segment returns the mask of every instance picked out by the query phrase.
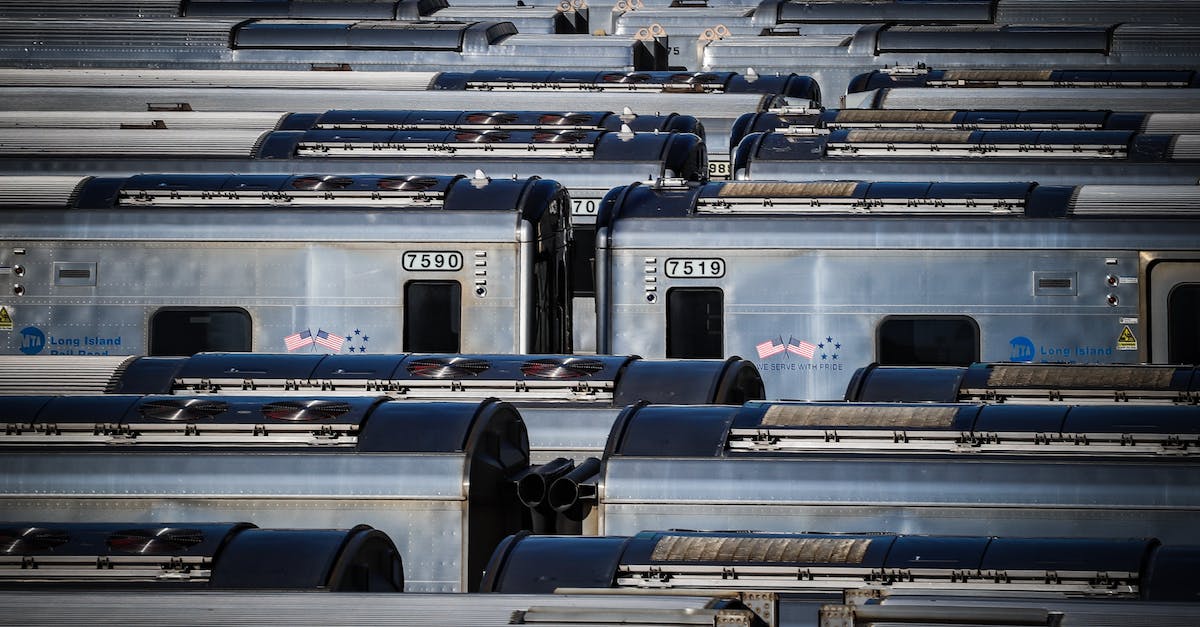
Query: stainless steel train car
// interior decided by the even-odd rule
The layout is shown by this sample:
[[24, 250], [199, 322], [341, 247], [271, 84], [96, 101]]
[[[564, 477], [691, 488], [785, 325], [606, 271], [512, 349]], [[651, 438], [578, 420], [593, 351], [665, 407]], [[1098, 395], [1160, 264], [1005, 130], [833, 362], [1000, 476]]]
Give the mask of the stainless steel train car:
[[885, 67], [921, 65], [947, 70], [969, 69], [1044, 70], [1048, 65], [1086, 70], [1128, 69], [1193, 69], [1200, 61], [1196, 47], [1197, 25], [1163, 25], [1139, 24], [1099, 25], [990, 25], [918, 26], [875, 24], [863, 26], [850, 35], [834, 34], [759, 36], [730, 36], [705, 43], [694, 69], [707, 71], [755, 69], [759, 73], [805, 69], [827, 95], [845, 93], [856, 76]]
[[2, 337], [3, 353], [188, 355], [202, 351], [277, 351], [322, 349], [337, 353], [349, 346], [374, 352], [571, 352], [568, 194], [556, 182], [536, 179], [506, 180], [452, 176], [353, 175], [146, 175], [123, 178], [63, 177], [14, 177], [0, 180], [4, 205], [2, 269], [4, 318], [14, 329]]
[[636, 38], [520, 33], [512, 22], [498, 21], [455, 22], [335, 19], [248, 19], [95, 19], [7, 20], [0, 34], [0, 65], [25, 68], [90, 67], [292, 70], [328, 69], [441, 71], [449, 67], [537, 69], [557, 65], [560, 59], [571, 58], [575, 67], [600, 69], [667, 70], [666, 38], [649, 35]]
[[942, 70], [919, 65], [885, 68], [861, 75], [854, 79], [841, 99], [842, 108], [905, 109], [946, 109], [963, 108], [1087, 110], [1102, 109], [1120, 112], [1194, 113], [1200, 106], [1200, 74], [1192, 70], [1172, 70], [970, 69]]
[[521, 416], [511, 405], [493, 400], [470, 403], [390, 403], [379, 397], [153, 396], [92, 396], [4, 398], [6, 430], [0, 437], [0, 508], [8, 520], [40, 523], [202, 521], [242, 520], [270, 528], [336, 528], [367, 524], [387, 534], [404, 557], [405, 588], [417, 591], [466, 591], [476, 589], [491, 550], [505, 536], [529, 527], [528, 514], [510, 491], [513, 478], [528, 467], [528, 442]]
[[988, 87], [951, 89], [947, 90], [901, 87], [846, 94], [840, 98], [842, 108], [919, 109], [976, 108], [1017, 110], [1028, 109], [1065, 109], [1086, 110], [1099, 108], [1117, 112], [1130, 112], [1153, 111], [1160, 113], [1193, 113], [1200, 108], [1200, 91], [1174, 88], [1114, 89], [1103, 87], [1084, 87], [1073, 89], [1050, 87]]
[[578, 110], [582, 94], [590, 108], [658, 115], [674, 112], [698, 118], [707, 131], [706, 144], [712, 159], [712, 175], [728, 178], [729, 128], [744, 113], [789, 105], [814, 107], [820, 103], [820, 93], [813, 80], [793, 74], [760, 76], [731, 73], [494, 70], [470, 72], [346, 72], [151, 70], [125, 70], [111, 69], [38, 71], [0, 68], [0, 107], [9, 111], [114, 111], [160, 113], [181, 120], [188, 118], [181, 112], [215, 112], [349, 109], [504, 110]]
[[205, 353], [190, 357], [108, 357], [0, 356], [0, 395], [72, 394], [79, 395], [117, 394], [240, 395], [308, 396], [313, 395], [360, 396], [384, 395], [394, 399], [429, 401], [477, 401], [495, 397], [512, 403], [520, 410], [529, 434], [532, 463], [543, 463], [564, 455], [581, 463], [588, 456], [601, 456], [614, 420], [625, 406], [638, 402], [681, 404], [735, 404], [763, 398], [762, 380], [751, 362], [736, 357], [724, 360], [647, 360], [636, 357], [532, 355], [438, 355]]
[[51, 0], [34, 6], [6, 0], [0, 3], [0, 17], [7, 19], [142, 19], [191, 18], [197, 20], [231, 18], [243, 19], [264, 18], [289, 19], [347, 19], [425, 21], [471, 21], [479, 18], [513, 22], [521, 32], [530, 33], [538, 32], [568, 34], [590, 32], [587, 26], [587, 3], [531, 2], [519, 5], [490, 0], [469, 4], [457, 1], [452, 8], [446, 0], [356, 1], [268, 0], [152, 0], [136, 2], [107, 2], [69, 3], [62, 0]]
[[[599, 623], [638, 627], [739, 627], [768, 625], [734, 595], [722, 591], [690, 595], [629, 593], [619, 590], [540, 595], [462, 594], [456, 595], [409, 593], [393, 595], [315, 594], [298, 592], [218, 591], [188, 594], [141, 591], [135, 596], [92, 591], [59, 592], [42, 590], [0, 591], [0, 605], [10, 610], [0, 615], [0, 625], [23, 627], [95, 623], [97, 618], [125, 626], [175, 624], [197, 627], [225, 627], [230, 624], [290, 627], [315, 624], [324, 627], [406, 626], [444, 627], [450, 625], [469, 625], [473, 627], [505, 627], [516, 624], [593, 627]], [[816, 609], [806, 615], [816, 620]]]
[[1169, 24], [1200, 24], [1200, 3], [1155, 0], [1134, 5], [1098, 4], [1093, 0], [1069, 0], [1058, 2], [1008, 2], [1004, 0], [916, 2], [906, 0], [818, 2], [787, 0], [764, 0], [756, 5], [703, 3], [699, 6], [660, 6], [644, 0], [627, 0], [615, 4], [609, 31], [621, 35], [630, 35], [653, 25], [661, 26], [670, 35], [672, 64], [695, 67], [697, 46], [733, 35], [741, 36], [828, 35], [851, 36], [865, 24], [885, 24], [901, 26], [1027, 25], [1092, 24], [1104, 25], [1134, 23]]
[[1158, 537], [1167, 543], [1184, 544], [1194, 541], [1194, 523], [1200, 503], [1194, 453], [1200, 428], [1200, 406], [1071, 406], [842, 403], [822, 404], [750, 402], [739, 408], [709, 406], [631, 406], [614, 425], [596, 489], [600, 534], [625, 535], [648, 529], [753, 529], [765, 531], [884, 532], [911, 534], [1030, 535], [1065, 537]]
[[1200, 375], [1193, 366], [1113, 365], [1044, 363], [978, 363], [965, 367], [914, 367], [869, 365], [856, 371], [844, 395], [847, 401], [1037, 403], [1143, 403], [1196, 404], [1200, 399]]
[[848, 93], [864, 92], [880, 89], [909, 88], [972, 89], [989, 88], [1042, 88], [1087, 89], [1099, 88], [1123, 90], [1135, 89], [1200, 88], [1200, 72], [1189, 69], [996, 69], [943, 69], [919, 65], [878, 69], [855, 77], [848, 88]]
[[754, 354], [770, 399], [841, 399], [855, 369], [873, 361], [885, 365], [966, 365], [980, 360], [1183, 363], [1200, 363], [1194, 321], [1200, 316], [1197, 205], [1200, 187], [1165, 186], [908, 183], [838, 183], [729, 182], [700, 185], [668, 182], [617, 188], [604, 200], [596, 239], [600, 352], [635, 352], [653, 358], [720, 358], [727, 354]]
[[363, 129], [368, 130], [450, 130], [473, 131], [537, 130], [550, 131], [593, 131], [684, 132], [705, 136], [703, 125], [694, 117], [670, 113], [663, 115], [639, 115], [631, 111], [618, 114], [608, 111], [514, 111], [410, 110], [332, 110], [316, 113], [146, 111], [142, 112], [105, 111], [0, 111], [0, 129], [144, 129], [175, 130], [211, 129], [215, 130], [234, 129], [256, 130], [263, 133], [273, 130], [290, 131]]
[[746, 135], [734, 151], [732, 169], [736, 179], [808, 181], [843, 179], [870, 179], [882, 181], [938, 180], [944, 182], [1036, 180], [1043, 183], [1068, 184], [1124, 182], [1142, 184], [1195, 184], [1200, 177], [1200, 135], [1151, 134], [1121, 131], [833, 130], [785, 130]]
[[847, 589], [875, 587], [909, 593], [970, 595], [989, 592], [1033, 598], [1087, 598], [1131, 602], [1194, 601], [1199, 593], [1188, 574], [1188, 564], [1200, 556], [1200, 546], [1162, 544], [1156, 539], [947, 536], [931, 535], [646, 531], [625, 537], [586, 538], [519, 535], [506, 539], [493, 556], [483, 586], [484, 591], [535, 594], [561, 589], [617, 588], [651, 590], [754, 589], [787, 592], [841, 591]]
[[[698, 181], [708, 178], [707, 152], [702, 138], [693, 133], [580, 130], [551, 130], [572, 119], [569, 113], [532, 114], [551, 118], [546, 130], [426, 129], [388, 129], [387, 113], [371, 113], [385, 128], [357, 128], [363, 121], [343, 120], [356, 128], [315, 128], [311, 130], [222, 130], [119, 129], [84, 133], [71, 129], [0, 129], [0, 140], [8, 150], [0, 158], [0, 172], [17, 173], [103, 175], [134, 175], [146, 172], [159, 172], [285, 174], [317, 170], [351, 172], [409, 171], [437, 175], [471, 173], [500, 179], [536, 175], [551, 178], [571, 187], [572, 205], [568, 212], [545, 214], [565, 221], [569, 212], [586, 225], [603, 195], [612, 187], [636, 180], [676, 177]], [[582, 311], [592, 309], [591, 263], [593, 242], [590, 229], [582, 232], [570, 270], [579, 288], [556, 276], [557, 267], [542, 278], [554, 280], [540, 289], [538, 297], [564, 289], [575, 296]], [[485, 344], [474, 348], [466, 346], [419, 349], [449, 352], [569, 352], [569, 348], [534, 348], [520, 343], [512, 348]], [[578, 349], [588, 352], [595, 344], [590, 315], [578, 318]], [[273, 229], [267, 235], [235, 230], [237, 239], [295, 240], [303, 237]], [[487, 271], [460, 263], [443, 269], [455, 272]], [[484, 281], [484, 292], [497, 282], [479, 274], [473, 281]], [[490, 114], [463, 113], [463, 117], [483, 116], [482, 125], [492, 124]], [[438, 126], [446, 123], [435, 116], [426, 121]], [[130, 220], [128, 216], [116, 214], [113, 220]], [[443, 237], [455, 237], [458, 233], [441, 231]], [[328, 188], [332, 181], [312, 183]], [[396, 346], [387, 351], [415, 350]], [[352, 221], [340, 225], [354, 229]]]
[[41, 588], [73, 590], [101, 588], [119, 596], [125, 588], [179, 592], [203, 590], [297, 590], [351, 592], [402, 592], [405, 586], [402, 559], [388, 535], [363, 524], [350, 529], [262, 529], [250, 523], [181, 523], [177, 522], [95, 523], [36, 523], [0, 521], [0, 589]]
[[999, 130], [1032, 131], [1128, 131], [1153, 134], [1200, 134], [1200, 113], [1163, 113], [1055, 110], [905, 109], [807, 109], [790, 107], [746, 114], [737, 120], [731, 129], [730, 142], [735, 145], [749, 133], [777, 131], [814, 132], [818, 129], [829, 130], [929, 130], [976, 131]]

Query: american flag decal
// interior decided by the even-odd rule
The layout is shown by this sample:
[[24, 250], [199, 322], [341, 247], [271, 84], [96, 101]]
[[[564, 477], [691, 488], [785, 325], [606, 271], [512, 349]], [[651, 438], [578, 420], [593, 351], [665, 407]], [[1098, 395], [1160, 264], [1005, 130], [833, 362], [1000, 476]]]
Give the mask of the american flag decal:
[[786, 349], [781, 336], [779, 336], [778, 341], [774, 340], [768, 340], [756, 345], [756, 350], [759, 358], [765, 358], [783, 353]]
[[790, 353], [798, 355], [810, 360], [814, 357], [817, 346], [806, 341], [801, 341], [791, 336], [785, 349]]
[[285, 346], [288, 351], [292, 351], [302, 347], [311, 345], [313, 342], [311, 331], [306, 329], [305, 331], [295, 333], [284, 338]]
[[333, 351], [340, 351], [345, 340], [341, 335], [332, 335], [320, 329], [319, 329], [315, 337], [315, 342], [320, 345]]

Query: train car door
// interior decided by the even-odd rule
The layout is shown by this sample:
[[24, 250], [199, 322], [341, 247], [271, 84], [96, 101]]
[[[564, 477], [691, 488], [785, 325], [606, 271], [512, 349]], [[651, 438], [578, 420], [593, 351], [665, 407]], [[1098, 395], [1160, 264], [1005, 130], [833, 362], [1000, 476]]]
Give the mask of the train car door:
[[1144, 314], [1149, 324], [1149, 353], [1146, 360], [1151, 363], [1200, 364], [1200, 257], [1192, 254], [1187, 257], [1158, 257], [1143, 263], [1146, 268], [1146, 310]]

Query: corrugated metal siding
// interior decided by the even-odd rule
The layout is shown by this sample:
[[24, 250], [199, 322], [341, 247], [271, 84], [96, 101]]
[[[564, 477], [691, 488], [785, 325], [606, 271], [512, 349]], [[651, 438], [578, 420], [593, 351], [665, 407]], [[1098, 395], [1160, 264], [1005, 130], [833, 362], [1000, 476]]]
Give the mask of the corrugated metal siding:
[[0, 356], [0, 395], [93, 395], [104, 394], [115, 382], [116, 377], [131, 358], [127, 356], [49, 356], [39, 357], [35, 368], [31, 368], [29, 358], [17, 356]]
[[[4, 205], [24, 208], [30, 206], [48, 206], [62, 208], [68, 206], [78, 186], [89, 178], [77, 176], [0, 176], [0, 202]], [[0, 371], [5, 367], [0, 362]], [[4, 380], [0, 380], [1, 387]]]

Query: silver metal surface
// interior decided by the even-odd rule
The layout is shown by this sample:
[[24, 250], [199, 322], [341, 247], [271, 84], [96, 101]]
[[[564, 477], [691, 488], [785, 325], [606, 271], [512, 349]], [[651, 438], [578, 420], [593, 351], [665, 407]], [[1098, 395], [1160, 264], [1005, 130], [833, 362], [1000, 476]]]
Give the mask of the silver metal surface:
[[[921, 50], [880, 50], [877, 41], [882, 34], [879, 25], [870, 25], [837, 42], [838, 35], [803, 34], [768, 37], [734, 35], [707, 43], [700, 53], [697, 70], [740, 71], [752, 66], [757, 72], [794, 71], [797, 66], [794, 59], [802, 58], [806, 73], [819, 82], [823, 94], [845, 94], [852, 79], [857, 75], [890, 66], [914, 66], [919, 63], [941, 69], [969, 68], [1044, 69], [1048, 52], [1034, 49], [1027, 41], [1005, 50], [961, 50], [961, 42], [947, 44], [941, 49], [936, 38], [930, 38], [929, 48]], [[1154, 68], [1173, 69], [1195, 65], [1199, 57], [1193, 44], [1197, 37], [1197, 26], [1174, 23], [1167, 25], [1122, 24], [1117, 26], [1103, 37], [1108, 40], [1099, 48], [1081, 40], [1075, 50], [1068, 50], [1059, 33], [1044, 41], [1040, 47], [1061, 48], [1053, 52], [1055, 66], [1075, 69]], [[958, 27], [962, 31], [980, 32], [992, 27]], [[907, 27], [888, 27], [888, 32], [903, 32]], [[1087, 36], [1099, 40], [1099, 32]], [[1039, 107], [1049, 108], [1044, 102]]]
[[149, 129], [160, 130], [199, 129], [214, 130], [251, 129], [260, 131], [273, 130], [286, 114], [271, 112], [184, 112], [176, 111], [142, 112], [102, 111], [90, 110], [86, 111], [0, 111], [0, 129], [32, 128], [45, 129], [106, 129], [139, 130]]
[[9, 610], [0, 615], [0, 624], [27, 627], [98, 622], [132, 627], [171, 624], [222, 627], [230, 624], [295, 626], [380, 625], [443, 627], [447, 625], [505, 626], [513, 624], [514, 617], [524, 616], [527, 623], [551, 626], [593, 624], [598, 617], [605, 622], [620, 620], [622, 625], [716, 625], [715, 597], [707, 595], [635, 595], [618, 593], [577, 595], [433, 594], [407, 592], [402, 594], [254, 592], [209, 592], [137, 590], [136, 595], [114, 594], [110, 591], [7, 591], [0, 592], [0, 605]]
[[[40, 354], [147, 354], [149, 314], [161, 307], [241, 307], [250, 314], [255, 351], [285, 351], [283, 338], [305, 328], [349, 335], [357, 328], [370, 338], [370, 352], [403, 353], [404, 284], [412, 278], [455, 280], [473, 286], [474, 266], [455, 271], [408, 273], [399, 268], [404, 249], [434, 246], [463, 251], [466, 259], [483, 250], [495, 272], [505, 267], [518, 277], [515, 235], [519, 218], [510, 212], [472, 211], [469, 221], [454, 212], [398, 210], [308, 210], [301, 216], [288, 212], [157, 207], [152, 209], [77, 212], [49, 211], [7, 212], [0, 226], [0, 235], [8, 240], [0, 266], [16, 263], [13, 248], [24, 248], [25, 293], [19, 302], [4, 301], [16, 331], [30, 327], [42, 334]], [[463, 290], [461, 351], [482, 353], [517, 353], [517, 287], [512, 281], [493, 281], [485, 298]], [[97, 264], [95, 287], [55, 287], [51, 282], [53, 263], [83, 260]], [[24, 346], [25, 334], [16, 332], [0, 335], [3, 352], [15, 354]]]
[[[659, 269], [668, 255], [723, 258], [727, 269], [722, 279], [657, 279], [659, 292], [688, 287], [720, 288], [724, 293], [724, 355], [756, 355], [756, 345], [768, 340], [793, 338], [819, 346], [811, 359], [788, 353], [754, 360], [764, 379], [768, 399], [841, 399], [854, 369], [878, 360], [877, 329], [890, 316], [969, 316], [979, 327], [980, 360], [1074, 361], [1084, 363], [1136, 363], [1147, 358], [1136, 350], [1120, 350], [1116, 342], [1125, 323], [1142, 339], [1150, 322], [1129, 323], [1138, 316], [1138, 283], [1131, 281], [1110, 288], [1104, 278], [1115, 269], [1121, 276], [1138, 276], [1138, 250], [1195, 250], [1199, 228], [1189, 220], [1161, 218], [1137, 220], [1129, 212], [1123, 221], [1091, 220], [1034, 221], [1002, 216], [984, 220], [944, 218], [892, 218], [747, 216], [700, 219], [618, 220], [596, 262], [609, 274], [599, 284], [611, 287], [611, 299], [598, 301], [610, 315], [599, 324], [610, 324], [607, 351], [665, 357], [666, 298], [647, 303], [643, 283], [647, 258]], [[1074, 271], [1078, 277], [1075, 295], [1036, 295], [1033, 290], [1035, 272]], [[1110, 291], [1120, 294], [1120, 305], [1111, 306], [1104, 300]], [[1157, 198], [1152, 188], [1140, 188], [1134, 195]], [[1181, 192], [1185, 188], [1168, 188], [1162, 193]]]
[[888, 88], [842, 96], [843, 107], [891, 109], [951, 109], [960, 108], [1025, 110], [1036, 109], [1079, 110], [1109, 110], [1121, 112], [1139, 112], [1148, 111], [1193, 114], [1200, 105], [1200, 89], [1157, 88], [1116, 89], [1101, 87], [1078, 87], [1066, 88], [1044, 87], [1014, 87], [1009, 88]]
[[[441, 72], [368, 72], [281, 70], [168, 70], [149, 68], [96, 68], [86, 69], [56, 68], [52, 70], [36, 69], [0, 68], [0, 84], [10, 87], [43, 87], [70, 88], [74, 87], [160, 89], [172, 87], [205, 88], [335, 89], [348, 90], [401, 91], [425, 91]], [[71, 4], [73, 10], [78, 9], [78, 4]]]
[[[180, 71], [181, 79], [156, 85], [115, 76], [114, 81], [124, 80], [137, 89], [101, 86], [85, 87], [0, 87], [0, 110], [52, 111], [107, 110], [145, 113], [148, 108], [172, 108], [183, 105], [196, 112], [273, 111], [312, 112], [332, 109], [525, 110], [575, 110], [585, 101], [590, 108], [620, 112], [627, 107], [634, 113], [647, 115], [676, 113], [696, 116], [706, 129], [706, 144], [710, 153], [725, 158], [729, 150], [729, 132], [735, 120], [744, 113], [762, 111], [782, 103], [779, 97], [761, 94], [697, 94], [693, 93], [621, 92], [535, 91], [400, 91], [388, 82], [392, 73], [364, 72], [280, 72], [267, 74], [289, 74], [379, 76], [378, 81], [368, 78], [331, 88], [324, 81], [313, 88], [291, 88], [297, 81], [265, 75], [260, 85], [280, 85], [276, 88], [256, 87], [254, 72], [247, 78], [231, 79], [232, 87], [206, 85], [206, 78], [188, 78], [192, 71]], [[171, 111], [149, 111], [148, 117], [159, 119], [156, 115], [176, 113]], [[243, 77], [247, 73], [230, 71], [230, 76]], [[3, 82], [4, 70], [0, 69], [0, 86]]]
[[954, 457], [912, 459], [882, 456], [871, 458], [823, 455], [797, 455], [768, 459], [665, 459], [609, 457], [606, 462], [600, 512], [601, 534], [632, 535], [644, 529], [750, 529], [766, 531], [892, 532], [896, 533], [1052, 537], [1157, 537], [1166, 543], [1188, 543], [1192, 536], [1192, 522], [1200, 509], [1200, 488], [1190, 479], [1195, 473], [1189, 462], [1122, 463], [1092, 460], [1082, 464], [1042, 459], [1000, 460]]
[[237, 454], [191, 449], [188, 454], [127, 451], [115, 446], [107, 453], [6, 452], [0, 460], [3, 469], [0, 490], [6, 519], [54, 522], [152, 522], [177, 520], [244, 521], [270, 528], [347, 528], [366, 523], [389, 534], [403, 556], [407, 589], [419, 591], [461, 591], [467, 539], [464, 524], [470, 507], [464, 495], [462, 455], [321, 454], [290, 451]]

